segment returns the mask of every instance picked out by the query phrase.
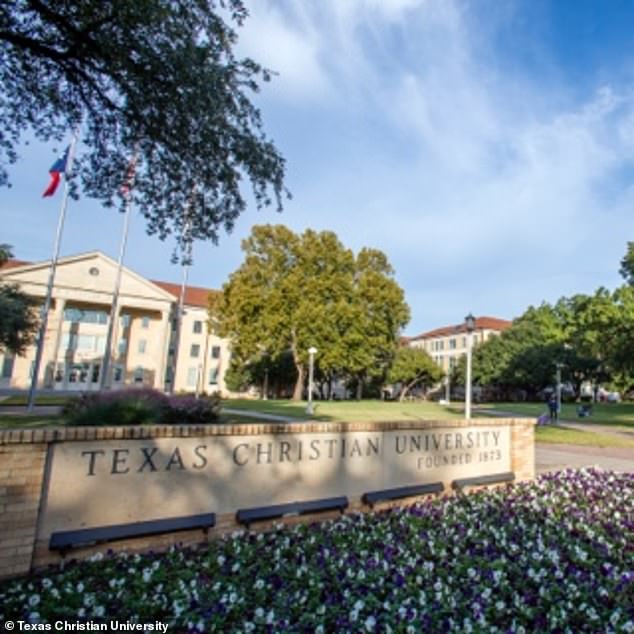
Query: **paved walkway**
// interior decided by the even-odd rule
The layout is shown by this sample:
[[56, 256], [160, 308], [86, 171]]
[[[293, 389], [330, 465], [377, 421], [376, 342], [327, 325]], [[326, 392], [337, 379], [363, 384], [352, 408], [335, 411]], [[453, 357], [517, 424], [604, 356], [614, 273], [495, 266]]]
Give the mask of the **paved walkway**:
[[[597, 466], [607, 470], [612, 470], [622, 472], [634, 472], [634, 447], [600, 447], [536, 442], [536, 472], [541, 473], [569, 468], [577, 468]], [[634, 430], [612, 427], [608, 425], [581, 423], [574, 421], [563, 420], [557, 425], [560, 427], [622, 438], [634, 439]], [[492, 415], [519, 418], [536, 418], [531, 416], [497, 410], [485, 410]]]
[[261, 420], [263, 421], [278, 422], [284, 422], [288, 423], [295, 422], [301, 422], [296, 419], [289, 417], [248, 410], [222, 408], [222, 412], [227, 414], [243, 416]]
[[606, 470], [612, 470], [622, 472], [634, 472], [634, 448], [618, 447], [596, 447], [564, 444], [544, 443], [536, 443], [535, 460], [536, 473], [541, 473], [569, 468], [576, 468], [596, 466]]

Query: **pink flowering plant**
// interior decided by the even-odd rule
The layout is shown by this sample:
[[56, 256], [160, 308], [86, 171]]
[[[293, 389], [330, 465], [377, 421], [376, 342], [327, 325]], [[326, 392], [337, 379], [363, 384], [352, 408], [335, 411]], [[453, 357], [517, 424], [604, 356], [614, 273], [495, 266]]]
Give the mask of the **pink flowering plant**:
[[587, 469], [546, 474], [531, 482], [376, 513], [344, 515], [341, 519], [311, 525], [281, 526], [267, 533], [237, 532], [198, 550], [174, 549], [162, 554], [101, 556], [0, 585], [0, 621], [24, 619], [33, 623], [50, 623], [60, 619], [79, 621], [115, 618], [141, 623], [160, 619], [177, 632], [482, 632], [576, 634], [580, 632], [634, 633], [634, 475]]

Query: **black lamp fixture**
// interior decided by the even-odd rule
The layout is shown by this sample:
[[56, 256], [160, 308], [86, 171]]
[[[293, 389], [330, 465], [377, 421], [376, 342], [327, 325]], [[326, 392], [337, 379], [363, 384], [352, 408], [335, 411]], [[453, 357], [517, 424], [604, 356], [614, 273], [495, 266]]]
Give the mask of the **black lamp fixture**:
[[465, 326], [468, 333], [472, 333], [475, 329], [476, 320], [474, 316], [470, 313], [465, 317]]

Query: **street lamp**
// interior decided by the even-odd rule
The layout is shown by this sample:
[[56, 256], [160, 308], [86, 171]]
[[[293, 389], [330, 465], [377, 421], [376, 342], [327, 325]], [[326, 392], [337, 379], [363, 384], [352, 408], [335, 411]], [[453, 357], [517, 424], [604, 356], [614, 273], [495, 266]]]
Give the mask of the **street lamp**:
[[467, 333], [467, 352], [466, 371], [465, 394], [465, 419], [469, 420], [471, 417], [471, 402], [472, 398], [471, 391], [471, 384], [472, 380], [471, 376], [472, 354], [472, 335], [475, 328], [475, 318], [470, 312], [465, 319], [465, 326]]
[[309, 357], [309, 370], [308, 393], [308, 402], [306, 412], [309, 416], [314, 414], [312, 399], [313, 383], [314, 357], [317, 352], [317, 349], [313, 346], [308, 349]]
[[556, 422], [559, 422], [560, 415], [561, 409], [562, 392], [561, 375], [561, 368], [567, 364], [559, 362], [555, 362], [556, 372], [556, 403], [557, 407], [556, 414]]
[[268, 367], [266, 367], [264, 376], [263, 393], [262, 397], [264, 401], [268, 400], [268, 389], [269, 375], [269, 371]]

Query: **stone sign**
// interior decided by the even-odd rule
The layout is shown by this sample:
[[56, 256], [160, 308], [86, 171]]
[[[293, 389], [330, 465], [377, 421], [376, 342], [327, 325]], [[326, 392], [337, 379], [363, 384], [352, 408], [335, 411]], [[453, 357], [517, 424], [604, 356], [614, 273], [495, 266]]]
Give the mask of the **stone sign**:
[[45, 540], [53, 531], [74, 529], [204, 513], [233, 513], [240, 508], [343, 495], [360, 496], [365, 492], [402, 486], [442, 481], [449, 484], [453, 479], [511, 471], [511, 434], [509, 425], [474, 426], [376, 431], [303, 432], [248, 435], [223, 435], [178, 438], [162, 437], [139, 440], [80, 441], [54, 444], [38, 536]]

